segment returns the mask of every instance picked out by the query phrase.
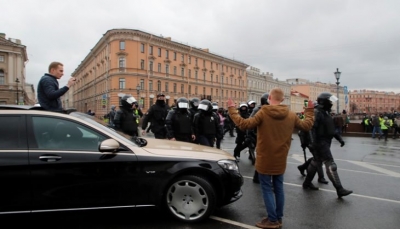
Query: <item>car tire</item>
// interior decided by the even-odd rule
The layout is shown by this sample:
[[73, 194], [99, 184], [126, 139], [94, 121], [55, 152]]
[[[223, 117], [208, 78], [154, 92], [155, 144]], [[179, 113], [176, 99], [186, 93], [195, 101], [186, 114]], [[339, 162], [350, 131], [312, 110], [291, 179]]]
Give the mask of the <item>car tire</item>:
[[175, 178], [168, 187], [165, 198], [167, 211], [175, 218], [188, 223], [198, 222], [208, 218], [212, 214], [216, 207], [216, 195], [213, 187], [206, 178], [190, 175]]

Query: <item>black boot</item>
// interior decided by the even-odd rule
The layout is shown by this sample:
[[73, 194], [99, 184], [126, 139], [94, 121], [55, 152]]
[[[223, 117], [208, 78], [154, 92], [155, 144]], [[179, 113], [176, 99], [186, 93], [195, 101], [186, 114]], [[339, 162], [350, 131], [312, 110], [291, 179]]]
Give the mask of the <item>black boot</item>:
[[337, 192], [338, 198], [349, 195], [349, 194], [353, 193], [353, 191], [344, 189], [341, 183], [339, 176], [337, 172], [337, 167], [335, 163], [336, 162], [329, 162], [325, 164], [326, 168], [326, 171], [328, 176], [331, 181]]
[[255, 155], [254, 151], [255, 153], [255, 149], [251, 147], [249, 147], [249, 158], [251, 161], [253, 166], [255, 163]]
[[313, 179], [317, 171], [317, 166], [316, 168], [313, 164], [314, 161], [312, 161], [309, 165], [307, 169], [307, 174], [304, 182], [303, 183], [303, 189], [318, 190], [319, 188], [313, 185], [312, 182]]
[[305, 169], [306, 171], [308, 167], [312, 160], [312, 158], [309, 158], [304, 164], [300, 165], [297, 167], [301, 174], [301, 175], [306, 176], [305, 171]]

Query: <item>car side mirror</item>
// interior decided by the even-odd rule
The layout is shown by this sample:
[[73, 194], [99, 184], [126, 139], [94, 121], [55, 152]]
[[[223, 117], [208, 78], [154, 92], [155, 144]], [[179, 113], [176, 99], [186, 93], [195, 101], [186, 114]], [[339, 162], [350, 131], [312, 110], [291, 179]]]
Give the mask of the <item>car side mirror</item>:
[[107, 139], [103, 141], [102, 141], [99, 147], [99, 151], [102, 152], [117, 152], [119, 149], [120, 145], [116, 140], [112, 139]]

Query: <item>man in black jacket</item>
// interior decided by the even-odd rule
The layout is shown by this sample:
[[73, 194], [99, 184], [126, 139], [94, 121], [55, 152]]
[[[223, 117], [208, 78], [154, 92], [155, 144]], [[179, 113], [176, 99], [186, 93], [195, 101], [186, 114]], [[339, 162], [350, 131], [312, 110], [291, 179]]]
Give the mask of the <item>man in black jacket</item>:
[[135, 106], [136, 100], [133, 96], [126, 95], [121, 98], [121, 104], [120, 108], [116, 113], [114, 120], [115, 129], [120, 130], [122, 130], [124, 133], [129, 135], [133, 137], [138, 137], [138, 123], [137, 121], [139, 117], [137, 117], [134, 113], [133, 105], [134, 106]]
[[57, 80], [61, 78], [64, 73], [63, 64], [59, 62], [52, 62], [49, 66], [49, 73], [46, 73], [40, 80], [37, 87], [38, 99], [40, 106], [46, 110], [59, 112], [63, 111], [62, 105], [60, 97], [66, 93], [69, 89], [69, 88], [75, 84], [76, 79], [72, 77], [69, 79], [67, 85], [59, 89], [59, 85]]
[[146, 133], [146, 129], [148, 125], [148, 122], [151, 122], [151, 130], [154, 134], [156, 139], [165, 139], [167, 136], [167, 131], [165, 125], [166, 118], [169, 110], [169, 106], [165, 103], [165, 95], [161, 93], [160, 92], [157, 96], [156, 104], [152, 105], [145, 115], [142, 126], [142, 135], [144, 136]]

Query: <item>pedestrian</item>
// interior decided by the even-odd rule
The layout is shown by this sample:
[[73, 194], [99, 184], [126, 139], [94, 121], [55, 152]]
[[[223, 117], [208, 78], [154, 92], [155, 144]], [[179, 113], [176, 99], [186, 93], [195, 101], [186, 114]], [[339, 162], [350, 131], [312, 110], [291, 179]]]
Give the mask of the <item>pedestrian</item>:
[[[218, 119], [219, 125], [220, 125], [220, 129], [223, 130], [224, 128], [224, 123], [225, 117], [222, 116], [219, 112], [219, 110], [218, 103], [214, 102], [212, 103], [213, 111]], [[221, 147], [221, 143], [223, 139], [223, 135], [219, 135], [217, 139], [216, 140], [216, 148], [220, 149]]]
[[339, 114], [337, 114], [333, 116], [333, 120], [334, 124], [335, 132], [339, 134], [340, 135], [341, 135], [343, 126], [344, 124], [342, 116]]
[[378, 136], [379, 141], [380, 139], [383, 135], [383, 133], [381, 129], [381, 118], [377, 115], [372, 115], [372, 126], [373, 124], [372, 138], [375, 138], [375, 134], [377, 131], [379, 135]]
[[59, 62], [52, 62], [48, 69], [49, 73], [44, 74], [41, 78], [38, 84], [37, 89], [38, 100], [41, 107], [46, 110], [59, 112], [63, 112], [63, 109], [60, 97], [66, 93], [69, 89], [69, 88], [75, 84], [76, 79], [73, 77], [69, 78], [67, 85], [59, 89], [59, 85], [58, 80], [64, 75], [64, 71], [63, 64]]
[[189, 109], [188, 111], [189, 105], [187, 98], [181, 97], [176, 102], [176, 108], [170, 110], [167, 116], [166, 120], [167, 138], [174, 141], [178, 141], [191, 142], [195, 140], [195, 136], [194, 134], [192, 118]]
[[249, 100], [247, 103], [248, 107], [248, 111], [250, 115], [251, 114], [256, 106], [256, 102], [252, 100]]
[[137, 117], [134, 113], [134, 108], [136, 100], [135, 98], [129, 95], [126, 95], [121, 98], [121, 104], [120, 108], [116, 113], [114, 120], [115, 129], [120, 130], [126, 134], [130, 135], [132, 137], [138, 137], [138, 128]]
[[114, 120], [116, 113], [116, 107], [115, 105], [111, 105], [111, 109], [109, 113], [108, 114], [108, 119], [109, 117], [108, 123], [110, 127], [114, 127]]
[[265, 205], [267, 210], [268, 216], [256, 224], [257, 227], [264, 228], [277, 228], [281, 227], [283, 223], [282, 219], [284, 206], [284, 192], [283, 187], [284, 173], [286, 169], [287, 157], [291, 142], [291, 138], [294, 128], [296, 128], [307, 131], [311, 129], [314, 119], [314, 115], [312, 101], [309, 102], [309, 107], [305, 110], [306, 116], [302, 121], [295, 113], [290, 111], [289, 106], [280, 104], [284, 101], [284, 91], [279, 88], [275, 88], [270, 91], [268, 98], [270, 105], [266, 106], [262, 106], [260, 110], [254, 116], [247, 119], [242, 118], [234, 106], [234, 102], [230, 98], [227, 102], [231, 118], [238, 128], [245, 129], [252, 129], [257, 127], [256, 165], [256, 169], [259, 174], [259, 178]]
[[151, 122], [151, 131], [153, 132], [156, 139], [165, 139], [167, 134], [167, 131], [165, 127], [165, 121], [169, 110], [169, 106], [165, 103], [165, 96], [163, 93], [159, 93], [158, 95], [157, 93], [157, 99], [155, 104], [150, 107], [150, 108], [145, 115], [142, 125], [142, 135], [144, 136], [146, 133], [146, 129], [148, 125], [148, 122]]
[[342, 112], [342, 116], [343, 122], [342, 131], [340, 132], [345, 133], [347, 133], [347, 129], [349, 122], [350, 124], [349, 116], [347, 114], [346, 110], [343, 110]]
[[386, 141], [387, 141], [389, 130], [390, 132], [391, 126], [391, 120], [386, 116], [384, 116], [383, 121], [381, 123], [381, 129], [383, 133], [384, 139]]
[[198, 107], [199, 112], [195, 114], [193, 122], [194, 126], [194, 130], [198, 144], [213, 147], [214, 143], [217, 138], [222, 138], [222, 130], [220, 125], [218, 119], [217, 115], [213, 112], [213, 108], [209, 100], [204, 99], [200, 103]]
[[352, 191], [344, 189], [341, 183], [337, 170], [337, 166], [335, 162], [330, 149], [332, 140], [333, 137], [340, 142], [340, 146], [343, 147], [345, 143], [338, 132], [336, 132], [332, 118], [329, 114], [332, 106], [338, 99], [337, 97], [327, 92], [322, 92], [317, 99], [318, 105], [315, 110], [315, 121], [311, 133], [312, 139], [309, 141], [312, 143], [311, 147], [314, 153], [314, 156], [307, 169], [307, 174], [303, 184], [304, 189], [318, 190], [320, 188], [313, 186], [312, 181], [317, 171], [318, 167], [324, 163], [326, 168], [326, 172], [336, 190], [337, 194], [339, 198], [346, 196], [352, 193]]
[[400, 116], [397, 116], [395, 119], [394, 123], [393, 121], [393, 130], [394, 128], [393, 137], [391, 138], [396, 139], [397, 137], [397, 133], [400, 133]]

